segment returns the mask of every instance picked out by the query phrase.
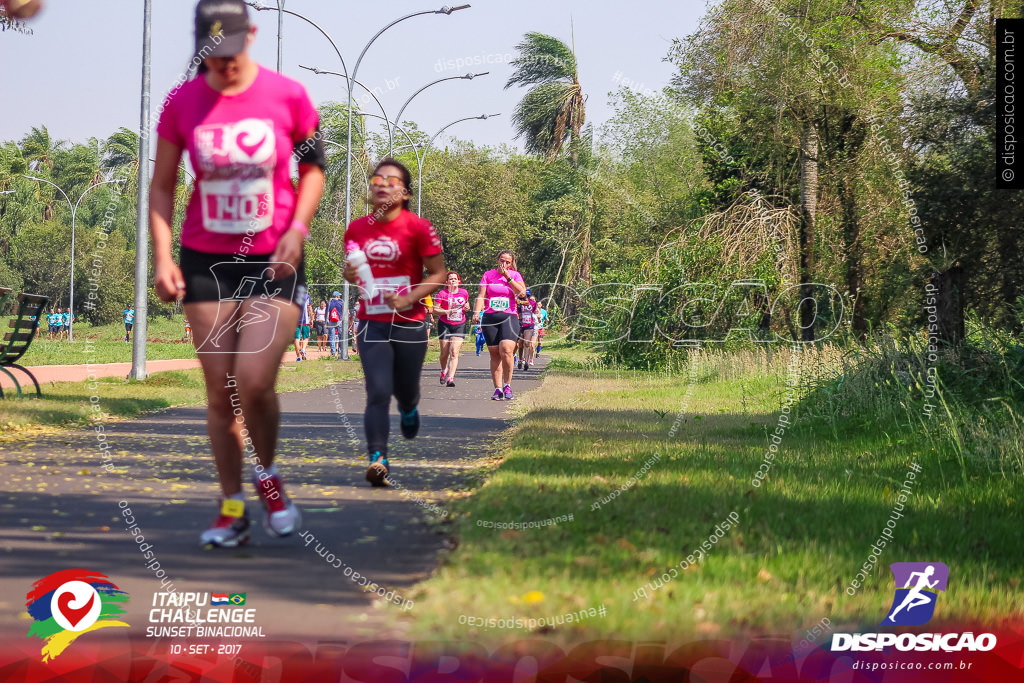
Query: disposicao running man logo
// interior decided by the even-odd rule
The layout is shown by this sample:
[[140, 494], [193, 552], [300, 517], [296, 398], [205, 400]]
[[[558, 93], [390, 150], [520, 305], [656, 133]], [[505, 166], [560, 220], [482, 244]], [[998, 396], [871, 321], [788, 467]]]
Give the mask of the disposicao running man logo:
[[949, 569], [945, 564], [937, 562], [901, 562], [890, 564], [896, 583], [895, 595], [892, 606], [882, 624], [908, 626], [925, 624], [933, 617], [938, 591], [946, 591]]
[[26, 599], [27, 612], [34, 620], [26, 636], [35, 636], [45, 641], [41, 651], [43, 663], [60, 655], [76, 638], [86, 633], [107, 627], [129, 627], [128, 623], [112, 618], [123, 613], [129, 595], [122, 591], [103, 574], [89, 569], [74, 568], [55, 572], [35, 582]]

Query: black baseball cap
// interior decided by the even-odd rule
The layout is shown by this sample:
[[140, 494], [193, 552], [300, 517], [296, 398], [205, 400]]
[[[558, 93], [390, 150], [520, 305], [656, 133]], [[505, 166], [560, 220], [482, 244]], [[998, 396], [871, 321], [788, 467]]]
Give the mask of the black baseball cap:
[[243, 0], [199, 0], [195, 13], [195, 55], [201, 57], [227, 57], [236, 55], [244, 51], [246, 37], [250, 28], [249, 18], [247, 8]]

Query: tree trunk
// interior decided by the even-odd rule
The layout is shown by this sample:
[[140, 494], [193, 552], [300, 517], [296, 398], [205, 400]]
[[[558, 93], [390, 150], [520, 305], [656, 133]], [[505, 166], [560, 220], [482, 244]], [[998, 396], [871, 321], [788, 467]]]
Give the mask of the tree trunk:
[[580, 280], [589, 286], [592, 282], [591, 275], [591, 229], [589, 228], [584, 231], [580, 269]]
[[866, 294], [862, 291], [863, 283], [863, 257], [859, 222], [857, 212], [856, 169], [856, 160], [866, 135], [866, 130], [863, 123], [856, 114], [845, 114], [842, 119], [838, 144], [838, 184], [844, 240], [847, 257], [847, 290], [853, 302], [852, 325], [854, 333], [862, 340], [866, 339], [868, 332], [868, 326], [865, 314]]
[[965, 338], [964, 311], [963, 307], [965, 274], [961, 266], [957, 264], [940, 273], [933, 273], [930, 283], [935, 286], [937, 338], [953, 347], [959, 346]]
[[560, 279], [561, 273], [564, 266], [569, 247], [569, 242], [567, 241], [566, 246], [563, 248], [561, 261], [553, 284], [547, 300], [546, 308], [551, 310], [551, 304]]
[[1000, 286], [1000, 299], [996, 320], [1004, 329], [1019, 332], [1020, 322], [1017, 315], [1018, 298], [1022, 295], [1022, 277], [1024, 277], [1020, 254], [1020, 227], [1010, 216], [1004, 216], [997, 228], [997, 242], [999, 246], [999, 255], [1001, 279]]
[[801, 339], [806, 342], [814, 341], [814, 323], [816, 312], [812, 274], [814, 264], [813, 249], [815, 237], [815, 225], [818, 185], [818, 160], [819, 142], [817, 126], [814, 121], [806, 121], [801, 135], [800, 162], [801, 221], [799, 229], [800, 251], [800, 315]]

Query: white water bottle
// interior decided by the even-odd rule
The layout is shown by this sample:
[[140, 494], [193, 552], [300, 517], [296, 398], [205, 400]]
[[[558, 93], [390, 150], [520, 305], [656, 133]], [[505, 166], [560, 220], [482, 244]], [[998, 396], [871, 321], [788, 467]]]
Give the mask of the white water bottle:
[[357, 273], [362, 285], [362, 290], [361, 294], [362, 298], [369, 300], [374, 297], [375, 283], [371, 268], [365, 254], [355, 242], [349, 242], [347, 246], [347, 260], [357, 269]]

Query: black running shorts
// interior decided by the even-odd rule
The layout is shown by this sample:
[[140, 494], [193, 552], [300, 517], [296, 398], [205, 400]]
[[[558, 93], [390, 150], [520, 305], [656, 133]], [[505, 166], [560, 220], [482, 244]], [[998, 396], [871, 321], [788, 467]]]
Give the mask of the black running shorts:
[[459, 338], [464, 339], [466, 335], [466, 326], [465, 322], [456, 324], [439, 321], [437, 325], [437, 335], [439, 339]]
[[482, 325], [484, 335], [487, 346], [496, 346], [502, 341], [506, 340], [514, 342], [518, 340], [520, 332], [519, 317], [511, 313], [503, 313], [493, 312], [483, 314]]
[[[237, 256], [230, 254], [212, 254], [197, 251], [181, 246], [180, 265], [184, 277], [186, 289], [183, 303], [209, 302], [223, 300], [243, 300], [251, 297], [266, 296], [285, 298], [301, 306], [306, 297], [304, 260], [300, 263], [297, 271], [283, 264], [270, 264], [270, 254]], [[275, 266], [279, 279], [271, 280], [267, 270], [271, 265]]]

